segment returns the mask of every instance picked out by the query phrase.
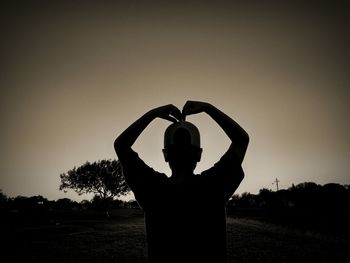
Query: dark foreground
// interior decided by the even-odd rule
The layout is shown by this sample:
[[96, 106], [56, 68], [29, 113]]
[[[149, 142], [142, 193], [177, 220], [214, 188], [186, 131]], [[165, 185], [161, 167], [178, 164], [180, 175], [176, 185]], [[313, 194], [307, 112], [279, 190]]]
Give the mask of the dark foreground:
[[[98, 219], [66, 219], [46, 224], [26, 224], [26, 222], [16, 223], [7, 222], [1, 225], [1, 262], [83, 262], [116, 262], [121, 263], [130, 262], [146, 262], [145, 241], [143, 218], [139, 210], [127, 209], [116, 211], [110, 220]], [[270, 262], [347, 262], [350, 257], [350, 243], [347, 237], [322, 235], [314, 232], [308, 232], [304, 230], [297, 230], [253, 220], [228, 218], [227, 227], [228, 253], [228, 262]]]

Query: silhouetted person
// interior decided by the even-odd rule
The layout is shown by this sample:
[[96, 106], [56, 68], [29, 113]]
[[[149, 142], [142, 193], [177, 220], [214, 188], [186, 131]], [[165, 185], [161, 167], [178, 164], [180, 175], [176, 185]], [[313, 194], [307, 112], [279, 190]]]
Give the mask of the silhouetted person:
[[[115, 140], [115, 149], [122, 166], [127, 182], [134, 193], [137, 201], [144, 211], [148, 249], [148, 262], [226, 262], [226, 221], [225, 204], [237, 188], [244, 176], [241, 166], [249, 140], [248, 134], [232, 119], [209, 103], [188, 101], [182, 111], [172, 105], [162, 106], [149, 111], [136, 121]], [[204, 111], [217, 122], [231, 140], [231, 144], [228, 150], [214, 166], [198, 175], [194, 174], [194, 170], [201, 157], [200, 135], [196, 126], [184, 120], [187, 115], [196, 114]], [[169, 177], [152, 169], [143, 162], [131, 147], [146, 127], [157, 117], [174, 122], [165, 130], [163, 155], [173, 174]]]

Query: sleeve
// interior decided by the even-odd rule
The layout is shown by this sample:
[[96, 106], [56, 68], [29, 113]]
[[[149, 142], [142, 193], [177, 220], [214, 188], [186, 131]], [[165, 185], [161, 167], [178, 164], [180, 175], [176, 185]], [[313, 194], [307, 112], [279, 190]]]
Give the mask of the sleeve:
[[147, 202], [148, 198], [153, 191], [152, 188], [154, 188], [156, 179], [157, 172], [146, 164], [144, 162], [138, 155], [138, 154], [130, 148], [120, 153], [118, 153], [118, 157], [121, 163], [122, 167], [122, 171], [126, 181], [129, 186], [133, 192], [137, 201], [143, 209]]
[[221, 158], [214, 166], [207, 170], [202, 172], [203, 178], [210, 189], [210, 193], [211, 192], [222, 201], [226, 203], [239, 186], [244, 177], [244, 173], [240, 162], [233, 149], [231, 147]]

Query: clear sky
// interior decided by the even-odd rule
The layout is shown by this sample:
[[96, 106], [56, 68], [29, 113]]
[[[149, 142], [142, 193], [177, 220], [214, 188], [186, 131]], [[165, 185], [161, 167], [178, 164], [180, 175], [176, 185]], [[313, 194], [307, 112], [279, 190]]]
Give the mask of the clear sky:
[[[210, 102], [233, 118], [249, 133], [251, 140], [243, 165], [246, 176], [236, 193], [248, 192], [255, 193], [262, 188], [276, 189], [272, 182], [278, 177], [281, 189], [307, 180], [322, 184], [331, 182], [349, 184], [350, 143], [349, 30], [349, 10], [339, 4], [293, 4], [258, 4], [250, 1], [212, 2], [165, 4], [136, 1], [94, 2], [80, 1], [57, 1], [22, 3], [2, 4], [1, 12], [0, 115], [1, 124], [0, 171], [0, 189], [9, 196], [39, 194], [51, 199], [67, 197], [79, 200], [87, 197], [79, 197], [71, 191], [66, 194], [59, 191], [59, 174], [88, 161], [116, 158], [113, 148], [113, 139], [137, 118], [151, 108], [171, 103], [181, 108], [188, 99]], [[228, 148], [229, 142], [225, 135], [208, 116], [201, 114], [189, 118], [201, 131], [204, 151], [202, 161], [197, 168], [199, 172], [212, 166]], [[157, 170], [169, 173], [169, 169], [162, 159], [162, 137], [168, 122], [156, 119], [137, 141], [135, 148], [146, 162]]]

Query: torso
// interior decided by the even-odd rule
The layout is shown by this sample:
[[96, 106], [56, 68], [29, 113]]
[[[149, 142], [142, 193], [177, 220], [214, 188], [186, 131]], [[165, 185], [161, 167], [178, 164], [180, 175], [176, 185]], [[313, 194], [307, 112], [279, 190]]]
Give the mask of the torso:
[[174, 183], [164, 175], [160, 175], [159, 180], [154, 186], [154, 195], [147, 203], [145, 209], [145, 218], [147, 235], [149, 250], [149, 258], [150, 262], [183, 262], [196, 260], [196, 262], [207, 261], [212, 258], [216, 262], [224, 262], [225, 254], [226, 233], [225, 224], [225, 204], [216, 199], [212, 189], [197, 175], [185, 182], [181, 183]]

